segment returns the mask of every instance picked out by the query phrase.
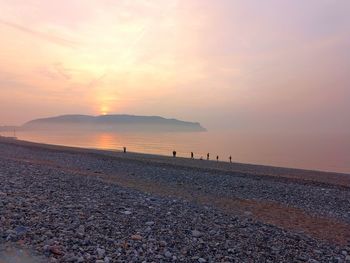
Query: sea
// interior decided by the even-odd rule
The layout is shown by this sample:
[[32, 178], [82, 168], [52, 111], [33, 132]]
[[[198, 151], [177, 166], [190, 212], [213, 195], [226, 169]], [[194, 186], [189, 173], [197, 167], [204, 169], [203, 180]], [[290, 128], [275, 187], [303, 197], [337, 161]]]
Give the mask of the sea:
[[[96, 149], [119, 151], [126, 147], [128, 152], [135, 152], [171, 156], [173, 151], [177, 151], [177, 156], [190, 158], [190, 153], [194, 152], [194, 157], [206, 159], [208, 152], [211, 160], [218, 156], [220, 161], [228, 162], [231, 155], [233, 162], [268, 165], [283, 167], [350, 173], [350, 140], [348, 134], [323, 134], [319, 135], [303, 133], [293, 134], [283, 134], [248, 132], [230, 130], [218, 131], [198, 132], [164, 132], [160, 133], [144, 132], [81, 132], [63, 131], [55, 132], [41, 131], [18, 131], [16, 135], [18, 139], [42, 143]], [[2, 133], [2, 135], [14, 136], [12, 133], [8, 134]]]

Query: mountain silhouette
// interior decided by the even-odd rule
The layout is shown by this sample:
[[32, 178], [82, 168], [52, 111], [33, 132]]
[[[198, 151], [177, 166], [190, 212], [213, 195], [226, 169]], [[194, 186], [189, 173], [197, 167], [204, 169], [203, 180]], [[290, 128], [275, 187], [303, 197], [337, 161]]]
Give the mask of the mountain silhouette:
[[21, 127], [22, 129], [39, 130], [63, 129], [68, 130], [72, 129], [93, 130], [118, 131], [160, 131], [179, 132], [188, 131], [194, 132], [207, 131], [197, 122], [190, 122], [173, 119], [169, 119], [158, 116], [144, 116], [126, 115], [103, 115], [99, 116], [79, 115], [65, 115], [54, 117], [38, 119], [33, 120], [26, 123]]

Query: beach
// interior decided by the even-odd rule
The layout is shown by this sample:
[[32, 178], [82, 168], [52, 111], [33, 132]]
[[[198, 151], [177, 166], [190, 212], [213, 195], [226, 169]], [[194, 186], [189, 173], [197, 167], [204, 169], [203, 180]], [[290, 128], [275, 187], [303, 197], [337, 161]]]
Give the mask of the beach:
[[28, 262], [231, 262], [350, 262], [350, 175], [345, 174], [246, 164], [198, 160], [135, 153], [56, 146], [0, 138], [0, 260], [24, 256]]

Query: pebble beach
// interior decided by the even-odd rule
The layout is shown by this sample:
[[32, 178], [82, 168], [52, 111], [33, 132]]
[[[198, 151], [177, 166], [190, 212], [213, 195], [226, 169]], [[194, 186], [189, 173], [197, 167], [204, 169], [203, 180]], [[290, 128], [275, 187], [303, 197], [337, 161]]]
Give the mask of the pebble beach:
[[344, 174], [244, 164], [191, 159], [66, 147], [40, 144], [0, 138], [0, 263], [29, 262], [89, 262], [98, 263], [121, 262], [306, 262], [314, 263], [322, 262], [343, 263], [350, 262], [350, 175]]

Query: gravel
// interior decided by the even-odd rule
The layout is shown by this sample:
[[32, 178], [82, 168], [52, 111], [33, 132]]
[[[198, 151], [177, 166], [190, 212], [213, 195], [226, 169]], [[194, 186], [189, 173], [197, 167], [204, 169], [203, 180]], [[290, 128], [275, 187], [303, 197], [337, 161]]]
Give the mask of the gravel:
[[[146, 155], [143, 160], [142, 157], [135, 160], [121, 157], [111, 158], [107, 156], [91, 154], [78, 154], [61, 151], [55, 151], [4, 144], [0, 144], [0, 152], [5, 152], [9, 155], [18, 157], [29, 158], [36, 160], [44, 160], [58, 164], [63, 167], [74, 168], [86, 171], [92, 171], [97, 174], [105, 174], [110, 175], [123, 174], [135, 179], [144, 181], [155, 182], [176, 188], [180, 186], [184, 186], [191, 191], [231, 198], [236, 198], [263, 201], [272, 201], [303, 209], [313, 214], [330, 217], [335, 217], [350, 224], [350, 184], [346, 187], [339, 187], [332, 185], [313, 183], [308, 183], [292, 180], [285, 178], [262, 178], [258, 174], [257, 176], [236, 172], [220, 172], [204, 169], [200, 169], [188, 167], [176, 166], [163, 163], [155, 163], [148, 160]], [[291, 169], [291, 172], [295, 173], [296, 169]], [[210, 162], [213, 166], [217, 162]], [[285, 173], [289, 169], [284, 169]]]
[[[123, 159], [114, 159], [87, 155], [27, 148], [0, 143], [0, 261], [9, 262], [15, 258], [25, 256], [21, 262], [159, 262], [330, 262], [342, 262], [349, 261], [350, 247], [315, 239], [303, 233], [284, 229], [243, 216], [234, 216], [216, 208], [197, 204], [181, 198], [168, 197], [155, 195], [129, 188], [104, 180], [103, 174], [133, 173], [132, 177], [164, 182], [170, 186], [180, 182], [199, 189], [204, 193], [212, 193], [256, 199], [274, 200], [304, 208], [319, 214], [327, 214], [347, 220], [349, 219], [349, 191], [345, 189], [330, 187], [319, 193], [321, 187], [317, 186], [266, 180], [222, 173], [216, 174], [193, 169], [151, 164]], [[66, 167], [83, 169], [95, 172], [98, 176], [86, 176], [64, 170], [52, 164], [53, 162]]]

